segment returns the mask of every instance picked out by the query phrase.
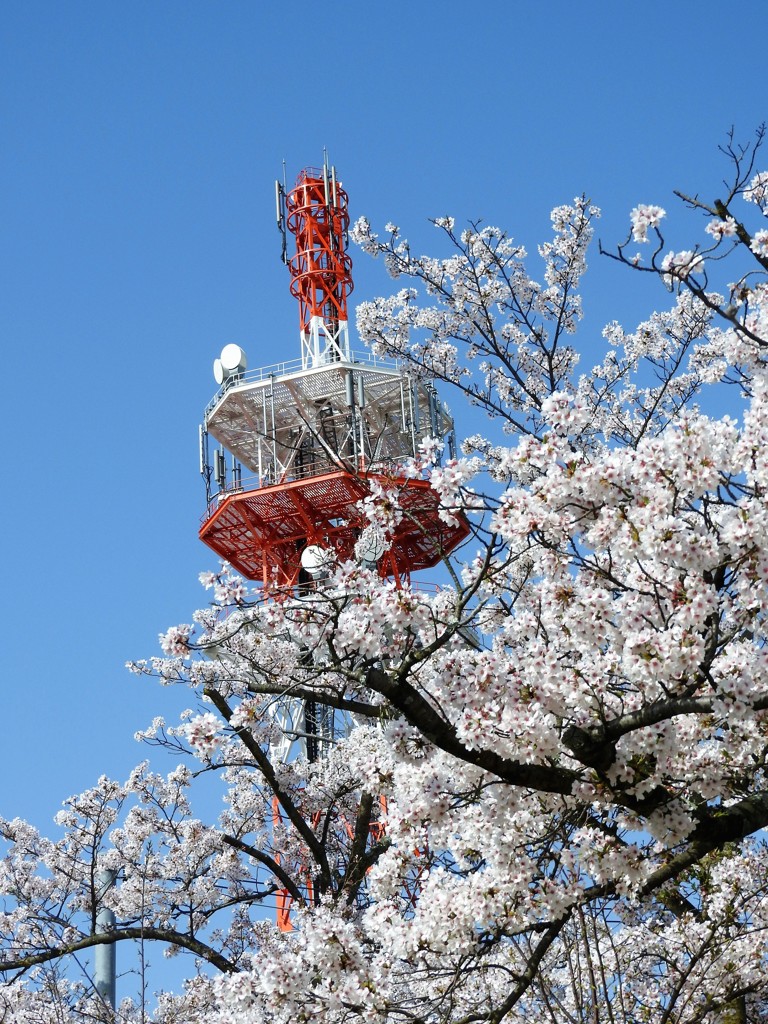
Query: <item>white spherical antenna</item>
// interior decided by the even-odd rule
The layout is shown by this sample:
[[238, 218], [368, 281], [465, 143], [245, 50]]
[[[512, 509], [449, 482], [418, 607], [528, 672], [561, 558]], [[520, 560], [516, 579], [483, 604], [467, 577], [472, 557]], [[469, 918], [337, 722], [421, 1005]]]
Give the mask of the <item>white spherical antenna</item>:
[[247, 360], [244, 350], [239, 346], [235, 344], [227, 344], [222, 350], [220, 358], [223, 370], [227, 376], [243, 373], [247, 367]]
[[317, 545], [308, 545], [301, 553], [300, 559], [302, 567], [312, 576], [317, 576], [327, 569], [332, 559], [332, 554], [327, 550]]
[[216, 383], [220, 385], [223, 384], [225, 377], [224, 369], [220, 358], [216, 358], [213, 363], [213, 373]]

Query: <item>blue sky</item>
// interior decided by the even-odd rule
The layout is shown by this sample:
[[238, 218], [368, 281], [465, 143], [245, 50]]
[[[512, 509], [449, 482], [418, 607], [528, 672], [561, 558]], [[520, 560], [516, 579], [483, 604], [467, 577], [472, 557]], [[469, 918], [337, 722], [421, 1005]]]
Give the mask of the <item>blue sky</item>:
[[[547, 237], [549, 208], [585, 191], [605, 210], [599, 233], [606, 242], [621, 240], [636, 202], [657, 202], [672, 210], [674, 187], [713, 197], [727, 167], [716, 151], [731, 124], [745, 141], [768, 115], [762, 92], [764, 1], [745, 0], [737, 15], [718, 2], [485, 2], [291, 3], [181, 0], [7, 0], [0, 13], [0, 334], [5, 365], [2, 571], [4, 764], [0, 788], [0, 816], [26, 816], [45, 830], [62, 800], [105, 773], [122, 779], [145, 753], [131, 737], [158, 713], [172, 719], [187, 699], [126, 674], [124, 661], [157, 653], [156, 635], [206, 601], [196, 576], [216, 561], [196, 538], [205, 498], [197, 467], [197, 423], [215, 387], [210, 364], [225, 342], [242, 344], [252, 367], [298, 356], [298, 317], [274, 226], [273, 184], [285, 158], [289, 182], [327, 148], [350, 197], [351, 213], [380, 225], [394, 220], [421, 250], [432, 243], [427, 217], [446, 214], [500, 224], [531, 249]], [[594, 252], [581, 347], [597, 356], [602, 324], [616, 318], [631, 325], [666, 297]], [[354, 252], [355, 301], [392, 287], [381, 266]]]

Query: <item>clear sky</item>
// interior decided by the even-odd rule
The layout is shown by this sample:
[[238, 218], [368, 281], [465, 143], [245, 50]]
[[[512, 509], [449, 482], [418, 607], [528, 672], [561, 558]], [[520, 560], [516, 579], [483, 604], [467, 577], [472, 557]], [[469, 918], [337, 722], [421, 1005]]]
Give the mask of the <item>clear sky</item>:
[[[657, 202], [672, 210], [674, 187], [712, 197], [727, 167], [716, 151], [731, 124], [743, 140], [768, 116], [763, 83], [765, 0], [746, 0], [736, 8], [711, 0], [501, 2], [267, 3], [262, 0], [6, 0], [0, 9], [0, 335], [3, 355], [2, 622], [3, 771], [0, 780], [0, 816], [25, 816], [46, 830], [61, 801], [105, 773], [122, 779], [145, 753], [131, 737], [158, 713], [172, 719], [187, 698], [126, 674], [124, 661], [157, 653], [156, 635], [206, 601], [196, 576], [217, 563], [196, 537], [205, 497], [197, 466], [197, 424], [215, 388], [210, 363], [228, 341], [244, 346], [252, 367], [298, 356], [298, 314], [279, 255], [272, 184], [286, 160], [288, 181], [327, 149], [350, 196], [350, 210], [380, 226], [392, 219], [422, 249], [432, 242], [427, 217], [446, 214], [500, 224], [532, 249], [547, 237], [549, 208], [585, 191], [605, 210], [599, 233], [607, 243], [622, 238], [636, 202]], [[594, 252], [582, 346], [598, 354], [602, 324], [615, 318], [630, 325], [664, 297]], [[355, 253], [355, 300], [390, 290], [382, 267]]]

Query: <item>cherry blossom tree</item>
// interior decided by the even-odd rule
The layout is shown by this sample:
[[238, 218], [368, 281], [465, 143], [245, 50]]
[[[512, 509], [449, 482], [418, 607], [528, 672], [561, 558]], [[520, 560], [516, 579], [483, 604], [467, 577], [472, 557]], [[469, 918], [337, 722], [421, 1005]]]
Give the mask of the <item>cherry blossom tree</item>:
[[[710, 203], [684, 194], [680, 225], [699, 240], [670, 250], [662, 207], [638, 204], [626, 243], [607, 253], [633, 272], [655, 275], [668, 290], [668, 306], [630, 330], [611, 320], [598, 366], [581, 368], [573, 339], [582, 316], [579, 292], [597, 209], [582, 197], [552, 212], [553, 239], [538, 248], [544, 277], [531, 276], [526, 250], [497, 228], [438, 219], [443, 257], [415, 256], [395, 225], [378, 236], [365, 219], [355, 225], [354, 239], [398, 280], [398, 292], [359, 307], [358, 332], [373, 349], [461, 393], [490, 418], [486, 430], [464, 440], [461, 458], [440, 461], [437, 443], [427, 439], [411, 472], [430, 475], [445, 517], [466, 516], [472, 537], [445, 567], [446, 584], [431, 590], [381, 579], [366, 563], [334, 564], [322, 585], [291, 600], [268, 600], [226, 568], [202, 577], [213, 603], [161, 637], [162, 656], [133, 664], [133, 671], [190, 689], [197, 703], [175, 726], [156, 719], [142, 739], [172, 752], [183, 765], [164, 777], [141, 765], [123, 786], [105, 779], [64, 807], [59, 840], [46, 840], [22, 820], [0, 822], [8, 850], [1, 869], [0, 1022], [156, 1021], [195, 1024], [382, 1021], [425, 1024], [768, 1021], [768, 880], [766, 760], [768, 756], [768, 363], [768, 172], [758, 171], [762, 131], [750, 147], [724, 146], [731, 175], [723, 198]], [[96, 991], [83, 956], [107, 941], [190, 956], [189, 980], [178, 994], [124, 1000], [113, 1010]], [[226, 807], [216, 824], [205, 825], [192, 814], [192, 793], [202, 776], [222, 781]], [[371, 530], [385, 540], [401, 512], [396, 484], [365, 502]], [[288, 749], [308, 728], [305, 708], [333, 713], [321, 757]], [[290, 910], [290, 931], [275, 927], [274, 907]], [[96, 926], [101, 906], [116, 916], [108, 932]]]

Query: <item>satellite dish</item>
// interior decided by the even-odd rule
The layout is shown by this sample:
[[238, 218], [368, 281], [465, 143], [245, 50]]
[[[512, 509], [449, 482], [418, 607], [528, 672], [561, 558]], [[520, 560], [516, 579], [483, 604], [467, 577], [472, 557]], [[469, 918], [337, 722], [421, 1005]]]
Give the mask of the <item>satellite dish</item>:
[[239, 346], [235, 344], [228, 344], [222, 349], [220, 360], [224, 371], [227, 376], [243, 373], [247, 367], [247, 360], [244, 350]]
[[301, 564], [304, 570], [314, 577], [319, 575], [327, 569], [332, 558], [332, 553], [318, 545], [309, 545], [302, 550], [300, 558]]
[[381, 530], [374, 525], [365, 529], [361, 535], [355, 547], [355, 552], [358, 559], [363, 562], [374, 563], [378, 561], [385, 552], [387, 545], [383, 534]]
[[226, 381], [245, 372], [248, 364], [244, 350], [236, 344], [229, 344], [223, 347], [220, 357], [214, 360], [213, 367], [214, 378], [217, 384], [221, 385]]

